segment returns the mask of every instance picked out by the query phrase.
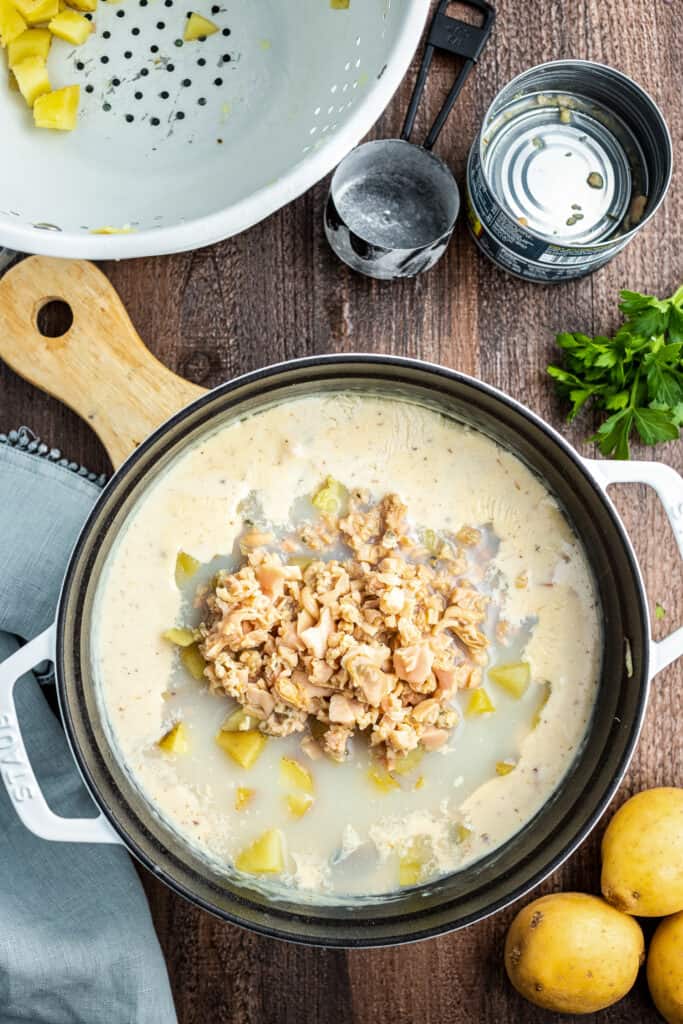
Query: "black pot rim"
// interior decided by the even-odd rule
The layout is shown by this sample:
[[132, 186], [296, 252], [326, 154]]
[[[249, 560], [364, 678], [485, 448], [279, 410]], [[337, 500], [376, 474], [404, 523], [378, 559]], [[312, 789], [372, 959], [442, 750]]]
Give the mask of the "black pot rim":
[[[643, 725], [650, 685], [650, 645], [644, 646], [642, 676], [634, 682], [638, 687], [638, 701], [627, 741], [615, 772], [590, 816], [569, 842], [535, 874], [484, 908], [457, 920], [407, 932], [401, 931], [402, 915], [395, 916], [396, 935], [374, 939], [370, 929], [359, 938], [336, 939], [332, 936], [318, 936], [314, 939], [297, 933], [295, 928], [283, 928], [260, 922], [247, 921], [238, 914], [216, 906], [165, 872], [144, 851], [138, 841], [123, 828], [106, 802], [100, 797], [98, 783], [81, 750], [68, 703], [63, 694], [62, 673], [64, 662], [65, 606], [82, 553], [100, 506], [108, 491], [108, 486], [98, 498], [83, 527], [72, 552], [60, 594], [56, 624], [55, 671], [59, 704], [68, 742], [82, 777], [94, 801], [126, 848], [153, 876], [162, 880], [171, 890], [212, 915], [262, 936], [320, 948], [344, 949], [385, 947], [421, 941], [467, 927], [502, 910], [534, 889], [566, 861], [596, 826], [616, 792], [629, 766]], [[651, 636], [646, 592], [632, 544], [614, 507], [576, 450], [543, 418], [499, 389], [472, 376], [423, 360], [391, 355], [359, 353], [345, 353], [297, 358], [263, 367], [227, 381], [197, 398], [160, 425], [136, 448], [112, 477], [112, 482], [122, 480], [157, 441], [188, 416], [221, 396], [248, 384], [264, 380], [274, 380], [293, 369], [336, 366], [342, 371], [349, 366], [380, 366], [410, 369], [463, 383], [499, 401], [527, 418], [578, 468], [608, 512], [627, 556], [638, 596], [644, 635]], [[296, 914], [277, 910], [268, 916], [283, 918], [296, 925]]]

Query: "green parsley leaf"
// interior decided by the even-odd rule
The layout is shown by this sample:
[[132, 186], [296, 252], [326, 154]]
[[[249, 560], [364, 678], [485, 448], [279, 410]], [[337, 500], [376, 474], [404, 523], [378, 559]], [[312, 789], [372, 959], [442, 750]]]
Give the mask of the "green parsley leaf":
[[629, 459], [629, 442], [635, 431], [643, 443], [650, 445], [677, 438], [683, 422], [683, 284], [669, 299], [662, 299], [630, 291], [621, 291], [620, 309], [625, 319], [614, 335], [591, 337], [579, 332], [562, 332], [557, 335], [557, 344], [563, 354], [564, 366], [548, 366], [547, 371], [553, 379], [559, 397], [571, 403], [567, 419], [572, 420], [588, 405], [611, 414], [601, 424], [593, 437], [603, 454]]
[[663, 606], [658, 602], [657, 602], [655, 606], [655, 620], [662, 620], [666, 617], [666, 612]]
[[632, 427], [634, 412], [628, 408], [617, 413], [605, 420], [596, 433], [591, 439], [599, 444], [601, 453], [606, 456], [614, 454], [620, 459], [625, 459], [629, 458], [628, 438]]
[[642, 407], [633, 410], [633, 414], [635, 425], [643, 442], [648, 445], [652, 445], [662, 441], [678, 439], [679, 431], [671, 419], [670, 413], [663, 410]]

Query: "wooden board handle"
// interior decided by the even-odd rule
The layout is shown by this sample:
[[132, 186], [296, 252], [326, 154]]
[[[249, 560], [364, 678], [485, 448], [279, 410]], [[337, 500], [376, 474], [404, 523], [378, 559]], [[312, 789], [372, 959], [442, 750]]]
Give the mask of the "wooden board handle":
[[[157, 360], [140, 339], [116, 291], [101, 271], [88, 261], [30, 257], [20, 262], [0, 279], [0, 357], [19, 375], [69, 406], [90, 424], [103, 443], [116, 468], [151, 431], [178, 410], [204, 393], [204, 389], [180, 378]], [[43, 336], [38, 327], [38, 314], [46, 303], [59, 299], [70, 306], [74, 321], [65, 334], [56, 338]]]

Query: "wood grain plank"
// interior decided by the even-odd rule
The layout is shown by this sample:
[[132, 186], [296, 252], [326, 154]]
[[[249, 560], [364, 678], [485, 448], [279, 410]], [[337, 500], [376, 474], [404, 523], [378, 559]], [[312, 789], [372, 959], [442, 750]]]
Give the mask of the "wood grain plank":
[[[326, 247], [321, 222], [326, 182], [245, 234], [195, 253], [105, 265], [143, 339], [166, 365], [204, 387], [282, 358], [336, 351], [389, 352], [431, 359], [476, 375], [515, 395], [553, 423], [585, 454], [592, 454], [590, 417], [567, 427], [543, 370], [554, 355], [554, 334], [561, 329], [609, 330], [615, 327], [617, 291], [625, 286], [662, 293], [672, 292], [683, 276], [683, 174], [676, 170], [671, 193], [656, 219], [610, 265], [585, 280], [544, 288], [509, 278], [477, 254], [461, 218], [446, 257], [432, 272], [413, 282], [385, 284], [360, 278], [338, 263]], [[348, 953], [302, 949], [263, 939], [219, 922], [188, 905], [145, 874], [145, 884], [171, 974], [181, 1024], [210, 1020], [226, 1024], [347, 1024], [548, 1024], [569, 1019], [530, 1008], [515, 994], [502, 976], [501, 947], [514, 907], [463, 932], [405, 948]], [[558, 0], [541, 4], [528, 0], [502, 0], [495, 35], [436, 146], [462, 182], [468, 146], [494, 93], [519, 71], [547, 59], [578, 57], [605, 61], [633, 75], [662, 105], [680, 158], [683, 140], [683, 75], [677, 5], [660, 0]], [[678, 557], [661, 508], [645, 487], [617, 488], [616, 497], [643, 566], [651, 607], [659, 600], [668, 613], [655, 629], [659, 636], [683, 621], [683, 591]], [[683, 674], [680, 666], [670, 668], [655, 681], [642, 740], [618, 801], [637, 788], [665, 782], [683, 784], [683, 742], [677, 722], [683, 721]], [[0, 367], [0, 431], [26, 421], [71, 455], [99, 470], [105, 467], [104, 453], [84, 423]], [[579, 850], [539, 891], [598, 888], [600, 827]], [[656, 1019], [642, 978], [628, 998], [604, 1013], [581, 1019], [599, 1024], [654, 1024]], [[450, 62], [439, 59], [418, 119], [415, 138], [425, 132], [451, 79]], [[399, 132], [416, 64], [372, 135], [389, 136]], [[683, 471], [683, 444], [658, 447], [653, 455]], [[654, 453], [638, 448], [640, 458]]]

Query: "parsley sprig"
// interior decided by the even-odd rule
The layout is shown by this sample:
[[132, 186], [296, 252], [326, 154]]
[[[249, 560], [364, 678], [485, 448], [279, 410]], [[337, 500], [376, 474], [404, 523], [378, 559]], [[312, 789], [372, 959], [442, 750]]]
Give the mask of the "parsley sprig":
[[683, 284], [671, 297], [663, 300], [627, 290], [621, 292], [620, 310], [625, 319], [613, 337], [599, 336], [592, 338], [580, 333], [559, 333], [556, 340], [564, 355], [564, 366], [547, 366], [560, 396], [571, 401], [570, 422], [590, 401], [595, 408], [611, 413], [590, 440], [597, 442], [603, 455], [626, 459], [630, 457], [629, 441], [635, 430], [644, 444], [650, 445], [678, 438], [683, 419]]

